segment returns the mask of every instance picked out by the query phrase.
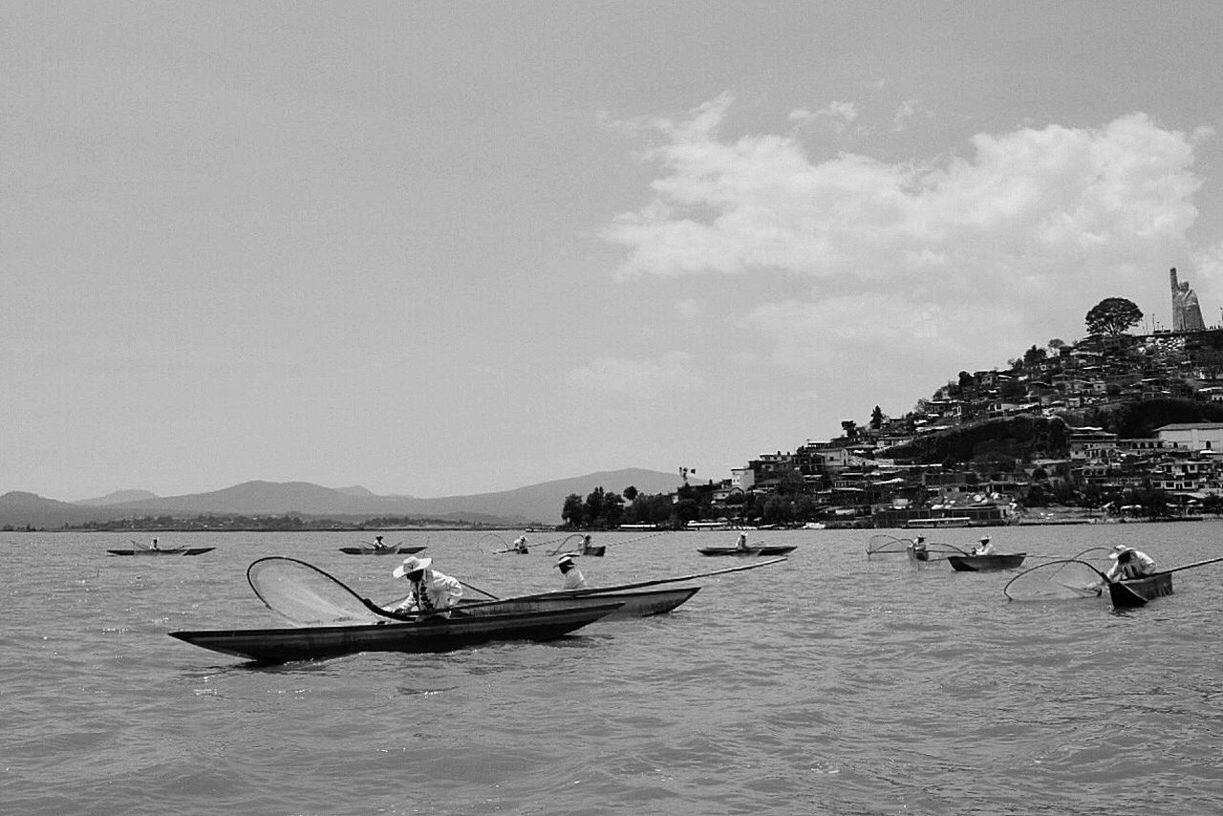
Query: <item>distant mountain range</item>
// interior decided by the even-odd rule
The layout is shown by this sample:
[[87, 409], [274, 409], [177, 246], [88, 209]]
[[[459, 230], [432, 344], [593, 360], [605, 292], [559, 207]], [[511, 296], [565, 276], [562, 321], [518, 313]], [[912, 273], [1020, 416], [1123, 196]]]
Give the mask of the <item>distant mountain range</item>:
[[165, 516], [190, 517], [205, 514], [257, 516], [296, 515], [354, 520], [385, 516], [405, 516], [449, 520], [459, 523], [514, 526], [559, 524], [565, 498], [572, 493], [584, 497], [596, 488], [619, 493], [631, 485], [644, 494], [669, 493], [680, 485], [679, 475], [643, 469], [624, 469], [547, 482], [501, 492], [436, 498], [418, 498], [406, 495], [379, 496], [360, 486], [329, 488], [305, 482], [276, 483], [257, 480], [206, 493], [161, 497], [144, 490], [122, 490], [97, 498], [68, 503], [17, 490], [0, 495], [0, 527], [52, 529], [131, 517]]

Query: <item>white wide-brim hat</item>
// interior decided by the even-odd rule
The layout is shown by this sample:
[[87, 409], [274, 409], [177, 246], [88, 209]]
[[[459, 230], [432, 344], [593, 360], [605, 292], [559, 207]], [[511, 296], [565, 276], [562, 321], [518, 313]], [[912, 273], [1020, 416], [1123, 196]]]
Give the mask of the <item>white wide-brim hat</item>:
[[401, 565], [393, 571], [393, 577], [400, 578], [410, 573], [423, 570], [429, 568], [432, 562], [431, 558], [426, 557], [420, 558], [413, 556], [406, 557]]
[[555, 566], [559, 568], [563, 565], [567, 564], [571, 565], [571, 566], [575, 564], [572, 555], [566, 554], [559, 557], [556, 562]]
[[1123, 554], [1134, 549], [1126, 545], [1119, 544], [1113, 546], [1112, 551], [1109, 556], [1110, 559], [1116, 560]]

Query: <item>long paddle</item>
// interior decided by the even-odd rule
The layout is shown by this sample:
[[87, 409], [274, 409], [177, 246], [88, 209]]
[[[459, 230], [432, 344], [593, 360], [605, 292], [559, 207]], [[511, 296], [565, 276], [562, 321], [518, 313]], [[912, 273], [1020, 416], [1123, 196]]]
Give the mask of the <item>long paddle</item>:
[[785, 555], [765, 561], [760, 561], [750, 564], [682, 576], [646, 581], [580, 590], [575, 592], [586, 594], [615, 591], [640, 588], [667, 583], [686, 581], [715, 575], [749, 570], [782, 562], [789, 560]]
[[[584, 589], [561, 591], [577, 595], [585, 595], [609, 593], [675, 582], [679, 582], [716, 575], [748, 570], [787, 561], [788, 557], [782, 556], [765, 561], [689, 575], [601, 587], [589, 587]], [[497, 600], [518, 601], [553, 595], [559, 591], [549, 591], [500, 599], [474, 587], [470, 587]], [[386, 609], [365, 598], [360, 599], [376, 613], [392, 617]], [[478, 606], [487, 602], [476, 602]], [[462, 586], [470, 586], [461, 581]]]
[[1141, 577], [1151, 577], [1151, 575], [1157, 575], [1176, 572], [1223, 561], [1223, 556], [1213, 558], [1180, 566], [1164, 570], [1160, 570], [1147, 576]]
[[477, 592], [494, 600], [501, 600], [499, 597], [479, 588], [460, 580], [459, 582], [462, 586]]

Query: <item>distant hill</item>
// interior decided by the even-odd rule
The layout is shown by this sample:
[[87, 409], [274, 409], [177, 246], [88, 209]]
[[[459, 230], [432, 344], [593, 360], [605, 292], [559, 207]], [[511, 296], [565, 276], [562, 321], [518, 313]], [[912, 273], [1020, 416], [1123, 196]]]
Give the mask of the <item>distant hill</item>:
[[146, 490], [119, 490], [98, 498], [79, 500], [71, 503], [83, 506], [105, 506], [158, 498], [156, 494]]
[[67, 524], [81, 524], [94, 520], [101, 510], [45, 498], [29, 492], [13, 491], [0, 495], [0, 526], [9, 526], [22, 529], [29, 527], [46, 529], [59, 528]]
[[633, 486], [643, 493], [670, 493], [681, 485], [679, 475], [641, 469], [627, 469], [594, 473], [584, 476], [538, 484], [503, 492], [466, 496], [459, 496], [431, 499], [409, 499], [423, 508], [422, 512], [430, 514], [451, 514], [461, 511], [477, 510], [489, 515], [500, 517], [515, 515], [526, 520], [559, 525], [565, 497], [576, 493], [584, 498], [598, 486], [609, 492], [622, 493], [625, 488]]
[[[52, 528], [134, 516], [194, 516], [204, 514], [328, 516], [339, 519], [361, 519], [382, 516], [437, 517], [462, 522], [516, 526], [559, 523], [565, 497], [573, 493], [584, 497], [598, 487], [619, 494], [630, 485], [645, 493], [668, 493], [680, 485], [679, 476], [640, 468], [596, 473], [493, 493], [435, 498], [418, 498], [410, 496], [380, 496], [358, 486], [336, 489], [305, 482], [278, 483], [255, 480], [212, 492], [159, 498], [144, 491], [124, 491], [87, 502], [67, 503], [15, 491], [0, 497], [0, 526]], [[111, 501], [111, 497], [131, 492], [139, 497], [133, 500]]]

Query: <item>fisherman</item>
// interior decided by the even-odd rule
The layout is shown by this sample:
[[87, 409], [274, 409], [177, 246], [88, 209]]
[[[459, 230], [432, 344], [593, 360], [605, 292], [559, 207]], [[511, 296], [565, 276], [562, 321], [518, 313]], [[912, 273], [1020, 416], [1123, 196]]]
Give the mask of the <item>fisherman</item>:
[[151, 549], [157, 551], [159, 550], [159, 543], [157, 537], [152, 539]]
[[912, 548], [915, 559], [921, 561], [925, 561], [929, 559], [925, 536], [917, 535], [913, 544]]
[[392, 611], [401, 612], [409, 612], [432, 613], [446, 610], [457, 605], [462, 595], [462, 584], [456, 579], [431, 568], [432, 558], [409, 556], [393, 572], [394, 578], [406, 578], [411, 586], [408, 596]]
[[981, 538], [978, 545], [974, 549], [972, 553], [975, 556], [982, 556], [993, 555], [996, 551], [994, 546], [991, 542], [990, 537], [986, 536]]
[[374, 545], [375, 549], [380, 550], [387, 548], [387, 546], [383, 542], [383, 535], [376, 535]]
[[1113, 547], [1109, 557], [1115, 562], [1105, 574], [1109, 582], [1127, 579], [1144, 577], [1158, 571], [1155, 561], [1146, 554], [1127, 545], [1118, 544]]
[[578, 552], [582, 555], [587, 555], [591, 554], [593, 550], [593, 546], [591, 543], [591, 536], [588, 534], [584, 534]]
[[744, 532], [740, 532], [736, 545], [736, 549], [740, 551], [747, 551], [749, 548], [746, 533]]
[[528, 554], [529, 550], [528, 549], [527, 538], [525, 534], [519, 536], [513, 543], [512, 549], [516, 552], [522, 554]]
[[564, 579], [563, 590], [571, 590], [587, 588], [587, 583], [581, 571], [577, 568], [572, 556], [568, 554], [559, 557], [556, 563], [556, 567], [560, 570]]

